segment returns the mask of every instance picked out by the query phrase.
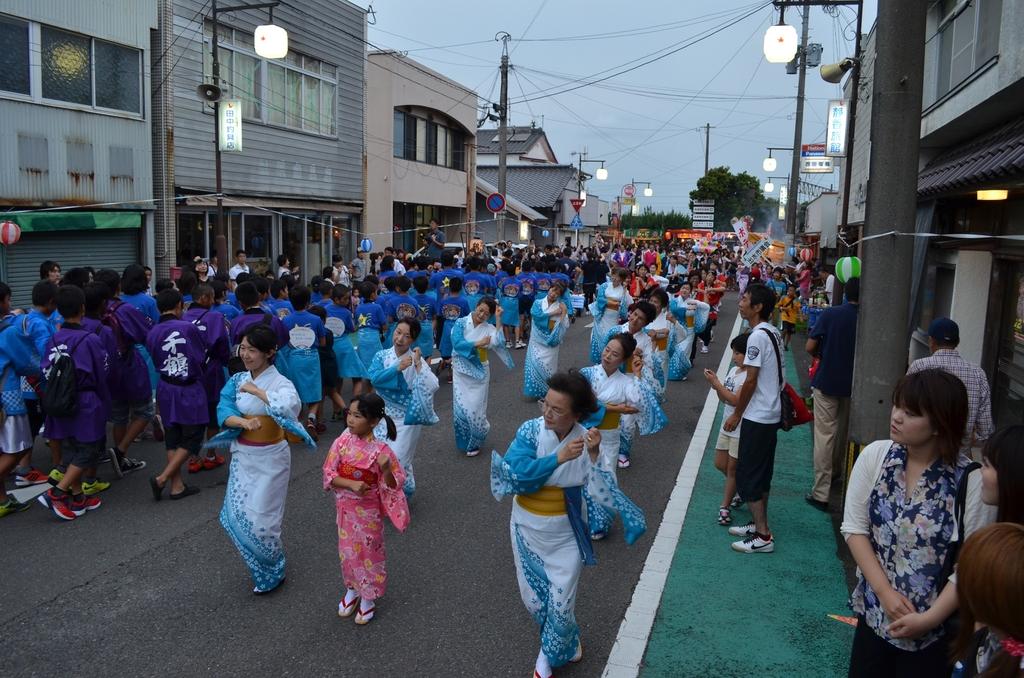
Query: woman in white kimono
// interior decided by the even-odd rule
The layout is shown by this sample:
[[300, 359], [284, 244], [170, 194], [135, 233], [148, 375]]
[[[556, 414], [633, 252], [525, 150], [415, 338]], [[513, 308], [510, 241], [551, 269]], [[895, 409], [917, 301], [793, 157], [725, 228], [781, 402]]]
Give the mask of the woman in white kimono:
[[[456, 444], [459, 450], [472, 457], [477, 455], [490, 429], [487, 413], [490, 374], [489, 355], [493, 351], [510, 370], [515, 366], [504, 342], [502, 326], [502, 311], [491, 297], [484, 297], [470, 314], [457, 320], [452, 328], [453, 412]], [[493, 313], [495, 320], [495, 326], [488, 322]]]
[[[657, 381], [653, 368], [654, 345], [645, 330], [648, 325], [657, 317], [656, 307], [648, 301], [639, 301], [633, 305], [626, 323], [615, 327], [608, 333], [608, 340], [618, 334], [629, 334], [636, 341], [636, 349], [634, 355], [640, 358], [642, 366], [639, 377], [657, 393]], [[622, 415], [620, 428], [621, 440], [617, 464], [618, 468], [625, 469], [631, 467], [631, 451], [636, 434], [637, 422], [635, 414], [627, 413]]]
[[[591, 420], [602, 433], [598, 465], [614, 476], [621, 443], [621, 417], [630, 414], [636, 421], [640, 433], [645, 436], [659, 431], [669, 422], [660, 405], [651, 382], [643, 378], [643, 358], [634, 355], [637, 343], [629, 333], [619, 333], [611, 338], [606, 345], [599, 364], [581, 369], [580, 373], [587, 379], [603, 409], [603, 415], [598, 421]], [[593, 500], [585, 489], [584, 495], [587, 505], [591, 540], [599, 540], [605, 537], [616, 513]], [[622, 371], [626, 365], [631, 366], [631, 374]]]
[[597, 289], [595, 301], [591, 304], [590, 309], [593, 319], [593, 325], [590, 346], [590, 361], [593, 365], [598, 362], [609, 332], [612, 328], [625, 320], [632, 300], [625, 286], [630, 274], [624, 269], [616, 269], [611, 276], [611, 280], [600, 285]]
[[[433, 397], [438, 388], [438, 380], [423, 358], [417, 342], [421, 330], [420, 323], [414, 319], [404, 318], [396, 322], [392, 335], [392, 347], [377, 352], [368, 370], [369, 378], [376, 391], [384, 400], [386, 414], [393, 419], [397, 436], [388, 443], [405, 472], [404, 494], [410, 498], [415, 491], [413, 465], [416, 449], [423, 425], [435, 425], [439, 420], [434, 410]], [[383, 418], [374, 433], [379, 440], [387, 439]]]
[[684, 282], [677, 296], [672, 299], [669, 306], [669, 311], [678, 321], [673, 327], [669, 349], [668, 372], [667, 379], [675, 381], [683, 381], [692, 367], [689, 357], [692, 344], [698, 334], [703, 332], [709, 317], [710, 305], [690, 298], [691, 286]]
[[668, 350], [670, 335], [673, 330], [674, 318], [669, 311], [669, 296], [663, 288], [656, 288], [650, 293], [648, 300], [655, 308], [657, 315], [645, 329], [652, 342], [653, 355], [650, 360], [655, 382], [656, 392], [660, 402], [664, 400], [668, 367]]
[[240, 343], [239, 353], [246, 370], [231, 377], [221, 392], [217, 410], [218, 423], [226, 429], [209, 440], [205, 447], [230, 446], [231, 458], [229, 480], [219, 520], [251, 571], [255, 594], [267, 593], [278, 587], [285, 579], [285, 560], [281, 532], [290, 473], [291, 452], [288, 441], [303, 442], [314, 450], [316, 445], [297, 420], [301, 405], [296, 389], [271, 363], [277, 350], [277, 336], [268, 325], [256, 324], [246, 331]]
[[584, 515], [582, 494], [585, 486], [596, 502], [622, 511], [627, 543], [633, 544], [647, 528], [642, 511], [620, 492], [613, 476], [597, 463], [602, 436], [600, 430], [584, 428], [579, 422], [597, 416], [601, 409], [587, 380], [577, 372], [553, 374], [543, 404], [543, 416], [523, 423], [504, 457], [492, 453], [491, 490], [496, 499], [515, 494], [510, 521], [510, 533], [518, 583], [523, 603], [540, 627], [540, 649], [535, 664], [535, 678], [550, 678], [553, 668], [582, 660], [582, 645], [574, 611], [582, 566], [596, 564]]
[[547, 390], [547, 380], [557, 371], [559, 350], [564, 334], [570, 323], [566, 305], [562, 299], [565, 290], [561, 282], [553, 281], [544, 298], [535, 300], [531, 310], [532, 326], [524, 367], [524, 394], [527, 398], [538, 399], [543, 397]]

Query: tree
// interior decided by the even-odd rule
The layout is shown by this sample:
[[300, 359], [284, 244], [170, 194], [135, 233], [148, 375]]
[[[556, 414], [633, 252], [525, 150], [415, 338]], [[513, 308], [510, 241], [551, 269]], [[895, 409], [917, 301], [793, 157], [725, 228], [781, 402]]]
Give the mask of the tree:
[[764, 203], [764, 196], [757, 178], [745, 172], [733, 174], [727, 166], [710, 168], [705, 176], [698, 180], [696, 189], [690, 192], [691, 201], [689, 205], [692, 212], [694, 200], [715, 199], [715, 210], [714, 231], [732, 231], [731, 218], [749, 214], [754, 215], [761, 210]]
[[620, 223], [620, 228], [640, 229], [639, 228], [654, 230], [662, 232], [666, 229], [688, 229], [692, 227], [692, 220], [690, 216], [677, 211], [663, 212], [655, 212], [647, 210], [642, 214], [637, 216], [627, 214], [622, 217]]

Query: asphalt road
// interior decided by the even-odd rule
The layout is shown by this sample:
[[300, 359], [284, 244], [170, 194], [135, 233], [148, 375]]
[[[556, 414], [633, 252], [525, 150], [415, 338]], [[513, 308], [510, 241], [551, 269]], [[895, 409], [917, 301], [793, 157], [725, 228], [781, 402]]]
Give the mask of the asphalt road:
[[[75, 522], [63, 523], [39, 505], [0, 522], [0, 612], [4, 621], [0, 638], [0, 663], [6, 676], [68, 674], [87, 676], [227, 675], [270, 676], [290, 675], [397, 676], [525, 676], [530, 674], [539, 643], [536, 626], [520, 602], [509, 541], [509, 499], [497, 504], [488, 490], [489, 453], [468, 459], [455, 451], [451, 417], [451, 388], [443, 383], [435, 404], [442, 423], [423, 431], [417, 458], [417, 490], [407, 533], [387, 532], [389, 591], [378, 603], [376, 619], [364, 628], [335, 615], [342, 584], [337, 553], [333, 501], [321, 490], [320, 467], [330, 441], [341, 432], [338, 424], [332, 425], [316, 453], [295, 449], [283, 535], [288, 561], [288, 581], [272, 595], [253, 597], [248, 572], [217, 520], [227, 480], [227, 466], [189, 478], [202, 492], [182, 502], [153, 502], [145, 478], [164, 455], [157, 443], [136, 444], [132, 454], [149, 460], [150, 467], [117, 483], [101, 495], [105, 505]], [[655, 436], [638, 439], [632, 469], [618, 473], [624, 489], [646, 512], [650, 530], [634, 547], [625, 546], [620, 528], [596, 546], [599, 564], [584, 571], [576, 610], [584, 644], [584, 661], [559, 671], [560, 676], [597, 676], [602, 671], [651, 544], [708, 389], [698, 370], [716, 367], [729, 339], [720, 333], [707, 356], [700, 356], [688, 382], [669, 383], [666, 408], [671, 425]], [[537, 405], [521, 397], [522, 373], [494, 363], [490, 399], [491, 433], [485, 447], [504, 451], [522, 421], [540, 414]], [[560, 358], [562, 368], [585, 366], [590, 318], [582, 318], [569, 330]], [[735, 296], [727, 295], [719, 327], [731, 328], [735, 312]], [[40, 442], [34, 459], [47, 469], [48, 453]], [[520, 365], [526, 351], [514, 352]]]

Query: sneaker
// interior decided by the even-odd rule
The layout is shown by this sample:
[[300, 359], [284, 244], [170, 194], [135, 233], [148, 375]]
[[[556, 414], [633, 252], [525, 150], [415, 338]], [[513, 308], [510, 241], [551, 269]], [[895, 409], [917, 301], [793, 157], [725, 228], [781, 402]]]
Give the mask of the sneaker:
[[721, 506], [718, 511], [718, 525], [728, 525], [732, 523], [731, 509], [726, 506]]
[[14, 513], [23, 511], [29, 509], [29, 504], [20, 502], [12, 497], [9, 497], [7, 501], [0, 505], [0, 518]]
[[733, 550], [744, 553], [770, 553], [774, 551], [774, 538], [769, 534], [766, 539], [760, 535], [755, 533], [740, 541], [733, 542], [731, 546]]
[[512, 349], [513, 347], [513, 345], [511, 341], [506, 341], [505, 344], [505, 348], [508, 349]]
[[589, 536], [592, 541], [599, 541], [604, 539], [607, 535], [607, 531], [596, 531]]
[[93, 496], [84, 496], [81, 502], [71, 499], [70, 508], [76, 517], [83, 515], [87, 512], [99, 508], [102, 504], [101, 500], [97, 497]]
[[522, 349], [527, 347], [526, 343], [522, 341], [518, 341], [515, 345], [515, 349]]
[[224, 457], [220, 455], [216, 455], [212, 457], [205, 457], [201, 463], [203, 470], [212, 470], [221, 466], [224, 465], [225, 461]]
[[42, 473], [33, 467], [28, 473], [22, 474], [15, 474], [15, 487], [26, 487], [40, 484], [47, 483], [49, 479], [48, 476]]
[[62, 481], [65, 473], [54, 467], [48, 475], [48, 481], [51, 485], [55, 486]]
[[811, 506], [820, 511], [827, 513], [829, 512], [829, 505], [827, 501], [823, 501], [815, 499], [813, 495], [807, 494], [804, 498], [807, 503]]
[[38, 496], [38, 501], [46, 507], [54, 512], [57, 517], [67, 521], [74, 520], [77, 516], [72, 510], [70, 504], [70, 497], [66, 494], [57, 495], [52, 488]]
[[752, 536], [755, 532], [755, 525], [752, 521], [744, 525], [730, 527], [728, 531], [730, 535], [744, 537]]
[[617, 462], [617, 467], [620, 469], [626, 469], [630, 467], [631, 463], [629, 458], [619, 455]]
[[204, 470], [204, 462], [197, 457], [193, 457], [188, 459], [187, 464], [187, 469], [189, 473], [194, 474]]
[[90, 482], [84, 481], [82, 484], [83, 493], [88, 496], [94, 495], [107, 489], [110, 487], [110, 483], [99, 479], [96, 479]]
[[744, 504], [744, 500], [738, 495], [735, 495], [730, 504], [730, 508], [734, 510], [738, 508]]
[[122, 472], [122, 476], [126, 474], [144, 469], [146, 466], [146, 461], [127, 457], [123, 457], [120, 462], [120, 468]]
[[700, 353], [703, 354], [708, 354], [709, 352], [709, 350], [707, 346], [702, 346], [700, 350]]
[[468, 457], [473, 457], [478, 456], [480, 452], [479, 448], [476, 449], [468, 450], [464, 453]]
[[118, 479], [123, 478], [125, 473], [122, 467], [122, 463], [118, 456], [116, 448], [111, 447], [107, 449], [108, 458], [113, 468], [115, 474]]

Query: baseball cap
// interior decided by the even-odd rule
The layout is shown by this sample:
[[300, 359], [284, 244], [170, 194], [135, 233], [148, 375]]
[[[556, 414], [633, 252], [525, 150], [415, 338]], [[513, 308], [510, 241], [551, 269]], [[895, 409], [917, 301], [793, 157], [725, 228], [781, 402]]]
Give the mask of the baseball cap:
[[956, 322], [947, 317], [941, 317], [932, 321], [929, 327], [928, 336], [940, 342], [951, 344], [955, 344], [959, 343], [959, 328]]

